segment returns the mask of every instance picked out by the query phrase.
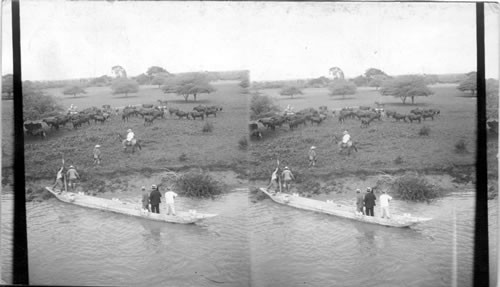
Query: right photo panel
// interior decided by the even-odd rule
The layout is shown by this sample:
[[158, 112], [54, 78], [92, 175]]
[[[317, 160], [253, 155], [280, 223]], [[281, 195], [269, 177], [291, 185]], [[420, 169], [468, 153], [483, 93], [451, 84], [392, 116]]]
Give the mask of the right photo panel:
[[[256, 43], [247, 59], [251, 76], [249, 91], [250, 118], [248, 147], [250, 194], [249, 216], [251, 272], [251, 286], [471, 286], [473, 278], [474, 232], [476, 189], [477, 90], [476, 7], [475, 3], [254, 3], [252, 27], [246, 36]], [[497, 283], [498, 186], [498, 10], [498, 4], [485, 4], [485, 21], [487, 110], [490, 284]]]

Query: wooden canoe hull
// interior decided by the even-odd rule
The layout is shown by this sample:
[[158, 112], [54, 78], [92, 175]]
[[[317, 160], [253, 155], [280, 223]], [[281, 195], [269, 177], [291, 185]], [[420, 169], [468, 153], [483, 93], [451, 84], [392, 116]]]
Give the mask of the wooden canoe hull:
[[176, 216], [163, 214], [159, 214], [143, 211], [141, 204], [130, 203], [117, 200], [113, 200], [91, 196], [83, 195], [71, 192], [64, 192], [60, 194], [56, 192], [49, 187], [45, 188], [54, 195], [58, 199], [64, 202], [84, 207], [133, 216], [151, 220], [174, 223], [185, 224], [191, 224], [202, 220], [208, 218], [216, 216], [218, 214], [208, 214], [184, 212], [176, 212]]
[[376, 224], [393, 227], [408, 227], [418, 223], [431, 220], [431, 218], [426, 218], [407, 216], [392, 215], [391, 219], [387, 219], [378, 217], [368, 216], [357, 214], [355, 207], [348, 206], [335, 203], [326, 202], [292, 195], [283, 193], [273, 194], [268, 191], [264, 188], [260, 188], [261, 191], [267, 195], [274, 201], [281, 204], [305, 210], [313, 211], [350, 219], [373, 224]]

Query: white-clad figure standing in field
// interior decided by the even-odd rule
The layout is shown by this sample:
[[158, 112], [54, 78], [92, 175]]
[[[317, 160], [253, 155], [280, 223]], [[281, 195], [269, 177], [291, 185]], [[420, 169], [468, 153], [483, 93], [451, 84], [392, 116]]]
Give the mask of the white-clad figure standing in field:
[[165, 200], [167, 211], [167, 213], [169, 216], [171, 211], [172, 213], [172, 215], [176, 216], [174, 202], [174, 198], [177, 197], [177, 193], [173, 192], [172, 190], [168, 189], [168, 190], [165, 194]]
[[343, 133], [342, 141], [340, 142], [339, 147], [339, 151], [342, 151], [342, 148], [346, 148], [351, 146], [352, 144], [351, 137], [346, 129]]
[[393, 200], [392, 199], [392, 197], [387, 194], [386, 191], [383, 191], [383, 194], [379, 197], [381, 209], [382, 217], [383, 218], [388, 217], [386, 218], [390, 219], [389, 206], [389, 201]]
[[127, 134], [126, 138], [123, 143], [123, 148], [125, 149], [127, 145], [131, 145], [133, 144], [132, 141], [134, 139], [135, 135], [131, 129], [128, 129], [127, 132]]

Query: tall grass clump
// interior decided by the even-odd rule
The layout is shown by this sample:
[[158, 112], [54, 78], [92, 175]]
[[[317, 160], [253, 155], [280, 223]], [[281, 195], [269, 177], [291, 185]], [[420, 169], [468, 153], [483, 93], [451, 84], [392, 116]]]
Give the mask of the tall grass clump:
[[208, 133], [213, 131], [213, 125], [209, 122], [207, 120], [203, 126], [202, 130], [204, 133]]
[[461, 139], [455, 144], [455, 152], [459, 154], [464, 154], [468, 152], [467, 147], [465, 140]]
[[399, 176], [384, 175], [380, 177], [377, 183], [377, 189], [379, 189], [383, 186], [388, 187], [395, 196], [395, 197], [403, 200], [420, 202], [423, 201], [429, 202], [434, 199], [441, 196], [441, 192], [436, 186], [429, 183], [425, 177], [417, 173], [412, 172], [408, 172]]
[[178, 177], [176, 181], [176, 186], [179, 191], [183, 196], [199, 198], [212, 198], [222, 193], [222, 189], [223, 187], [221, 183], [211, 177], [208, 173], [201, 171], [190, 171]]
[[429, 127], [424, 125], [421, 129], [420, 129], [418, 134], [421, 136], [428, 136], [430, 133], [430, 129]]
[[243, 137], [238, 141], [238, 145], [240, 149], [245, 150], [247, 149], [248, 145], [248, 141], [247, 137]]

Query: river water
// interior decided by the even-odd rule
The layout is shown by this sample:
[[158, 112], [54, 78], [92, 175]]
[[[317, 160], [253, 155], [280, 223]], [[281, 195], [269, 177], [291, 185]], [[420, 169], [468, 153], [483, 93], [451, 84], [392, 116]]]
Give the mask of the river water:
[[[240, 189], [231, 192], [216, 200], [195, 201], [181, 198], [177, 202], [178, 209], [192, 209], [220, 214], [198, 225], [179, 225], [156, 222], [69, 205], [53, 199], [27, 203], [30, 283], [48, 285], [121, 285], [144, 286], [394, 286], [472, 286], [474, 192], [455, 193], [428, 204], [418, 204], [393, 201], [392, 212], [402, 212], [435, 218], [431, 221], [409, 228], [393, 228], [371, 225], [279, 205], [267, 199], [251, 203], [248, 199], [248, 190]], [[11, 281], [9, 259], [11, 238], [12, 196], [3, 194], [2, 201], [2, 276], [7, 283]], [[489, 201], [490, 254], [496, 255], [498, 205], [496, 201]], [[497, 257], [490, 256], [491, 283], [496, 284]], [[137, 200], [132, 193], [110, 194], [103, 197], [119, 197], [125, 200]], [[337, 200], [351, 203], [351, 197]]]

